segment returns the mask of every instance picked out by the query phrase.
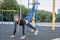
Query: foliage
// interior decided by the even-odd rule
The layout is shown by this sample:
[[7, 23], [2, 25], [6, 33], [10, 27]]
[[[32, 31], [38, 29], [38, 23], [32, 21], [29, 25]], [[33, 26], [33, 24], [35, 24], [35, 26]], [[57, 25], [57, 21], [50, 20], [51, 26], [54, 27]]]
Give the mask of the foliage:
[[[28, 14], [28, 7], [27, 9], [24, 5], [19, 5], [16, 0], [3, 0], [3, 2], [1, 2], [0, 6], [0, 10], [18, 10], [19, 11], [15, 13], [20, 14], [20, 6], [22, 7], [21, 10], [21, 15], [22, 13], [21, 17], [23, 18], [27, 16]], [[43, 22], [52, 22], [52, 13], [48, 11], [42, 10], [38, 10], [38, 16], [37, 17], [38, 21]], [[14, 12], [4, 12], [3, 11], [4, 15], [3, 18], [4, 16], [4, 21], [9, 21], [9, 16], [10, 18], [10, 21], [13, 21]], [[60, 22], [60, 14], [56, 14], [55, 18], [57, 19], [54, 21], [59, 22]], [[0, 11], [0, 22], [2, 19], [2, 12]], [[30, 9], [29, 9], [30, 11], [32, 10]], [[10, 13], [10, 16], [9, 15]]]

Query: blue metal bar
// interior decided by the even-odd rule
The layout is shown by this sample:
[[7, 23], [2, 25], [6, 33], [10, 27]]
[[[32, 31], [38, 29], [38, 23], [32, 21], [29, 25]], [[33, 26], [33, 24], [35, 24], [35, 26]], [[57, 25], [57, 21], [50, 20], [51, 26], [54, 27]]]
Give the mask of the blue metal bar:
[[8, 13], [8, 21], [10, 21], [10, 13]]
[[2, 21], [3, 23], [3, 19], [4, 15], [3, 16], [4, 12], [2, 10]]
[[[15, 10], [13, 16], [14, 17], [15, 13]], [[14, 18], [13, 19], [13, 20], [15, 23]]]
[[[38, 3], [37, 5], [36, 3], [36, 24], [38, 20]], [[39, 1], [37, 0], [35, 0], [36, 2], [37, 3]]]
[[35, 8], [36, 6], [36, 19], [35, 17], [36, 21], [35, 28], [38, 29], [37, 27], [37, 23], [38, 15], [38, 5], [37, 1], [39, 0], [35, 0], [36, 4]]
[[[1, 17], [1, 12], [0, 14], [0, 19]], [[1, 22], [1, 18], [0, 20]]]

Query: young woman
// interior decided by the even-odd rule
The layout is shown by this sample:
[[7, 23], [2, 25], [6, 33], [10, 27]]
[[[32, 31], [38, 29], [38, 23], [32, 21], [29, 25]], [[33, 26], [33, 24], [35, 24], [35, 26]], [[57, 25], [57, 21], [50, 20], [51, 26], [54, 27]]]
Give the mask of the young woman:
[[16, 29], [16, 24], [20, 25], [21, 27], [22, 25], [22, 30], [23, 36], [19, 38], [24, 39], [25, 37], [25, 25], [26, 25], [31, 28], [35, 31], [34, 34], [37, 35], [38, 31], [38, 30], [33, 27], [30, 23], [30, 21], [31, 21], [34, 14], [35, 7], [35, 3], [32, 9], [32, 13], [31, 13], [26, 17], [24, 19], [20, 19], [18, 14], [16, 14], [14, 15], [15, 25], [14, 31], [12, 36], [9, 37], [15, 37]]

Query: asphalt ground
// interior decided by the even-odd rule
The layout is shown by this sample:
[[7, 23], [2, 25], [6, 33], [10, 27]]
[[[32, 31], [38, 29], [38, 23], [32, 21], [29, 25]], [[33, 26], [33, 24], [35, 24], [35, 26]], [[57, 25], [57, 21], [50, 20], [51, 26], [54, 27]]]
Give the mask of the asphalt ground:
[[[30, 32], [30, 28], [27, 32], [26, 30], [27, 26], [25, 29], [26, 33], [25, 31], [26, 35], [26, 38], [25, 39], [21, 39], [24, 40], [50, 40], [58, 38], [60, 38], [60, 27], [56, 27], [54, 32], [53, 30], [52, 32], [51, 27], [51, 26], [38, 26], [38, 31], [39, 29], [38, 35], [34, 35], [34, 33]], [[9, 37], [13, 34], [14, 24], [9, 24], [11, 25], [7, 24], [9, 25], [5, 24], [0, 24], [0, 40], [20, 40], [22, 40], [19, 38], [22, 36], [22, 27], [20, 27], [19, 32], [16, 33], [16, 37], [15, 38], [11, 38]]]

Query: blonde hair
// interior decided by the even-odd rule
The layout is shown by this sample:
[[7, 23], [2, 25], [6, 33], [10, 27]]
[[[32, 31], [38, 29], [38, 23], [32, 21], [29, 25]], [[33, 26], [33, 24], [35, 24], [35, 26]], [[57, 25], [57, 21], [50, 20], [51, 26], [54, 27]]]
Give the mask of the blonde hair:
[[20, 18], [18, 14], [14, 14], [14, 18], [16, 15], [19, 19]]

